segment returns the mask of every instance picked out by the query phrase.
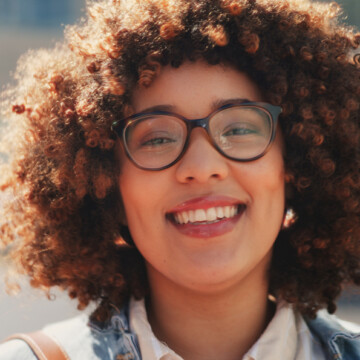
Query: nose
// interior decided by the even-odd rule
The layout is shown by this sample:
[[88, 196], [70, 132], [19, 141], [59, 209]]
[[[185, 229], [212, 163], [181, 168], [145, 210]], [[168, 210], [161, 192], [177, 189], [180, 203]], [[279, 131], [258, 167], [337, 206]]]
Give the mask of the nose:
[[176, 176], [178, 181], [182, 183], [199, 183], [204, 184], [210, 181], [213, 181], [225, 179], [228, 175], [229, 170], [228, 165], [228, 161], [230, 161], [220, 154], [211, 142], [205, 130], [200, 128], [197, 128], [192, 131], [188, 147], [184, 155], [180, 160], [176, 169]]

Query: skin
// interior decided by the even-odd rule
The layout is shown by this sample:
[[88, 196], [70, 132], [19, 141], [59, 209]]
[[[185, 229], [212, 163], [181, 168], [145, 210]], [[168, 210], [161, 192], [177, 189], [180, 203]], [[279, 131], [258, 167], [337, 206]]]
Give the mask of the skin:
[[[204, 129], [197, 128], [192, 131], [188, 150], [178, 163], [168, 169], [153, 172], [139, 169], [127, 158], [119, 142], [118, 147], [120, 166], [119, 186], [123, 199], [128, 226], [137, 247], [145, 259], [149, 280], [151, 295], [147, 304], [149, 320], [157, 337], [165, 342], [185, 359], [218, 359], [220, 352], [223, 359], [239, 359], [259, 337], [271, 318], [273, 310], [267, 299], [268, 279], [267, 272], [274, 242], [281, 227], [284, 211], [284, 178], [283, 145], [279, 128], [276, 138], [269, 151], [261, 159], [244, 163], [227, 159], [217, 152]], [[132, 105], [135, 113], [154, 106], [170, 105], [173, 111], [191, 119], [205, 117], [213, 110], [213, 102], [237, 98], [247, 99], [253, 101], [263, 101], [260, 91], [247, 75], [232, 68], [219, 65], [211, 66], [201, 62], [183, 64], [179, 69], [164, 67], [149, 88], [138, 88], [133, 92]], [[246, 205], [246, 209], [229, 231], [219, 236], [199, 238], [185, 235], [177, 230], [166, 215], [173, 208], [186, 201], [203, 196], [219, 196], [231, 197]]]

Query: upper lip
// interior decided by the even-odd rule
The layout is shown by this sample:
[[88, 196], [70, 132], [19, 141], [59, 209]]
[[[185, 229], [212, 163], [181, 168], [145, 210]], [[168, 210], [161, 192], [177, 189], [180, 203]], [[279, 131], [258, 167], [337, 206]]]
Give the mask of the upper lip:
[[205, 210], [213, 207], [226, 206], [239, 205], [245, 203], [236, 198], [220, 195], [214, 195], [210, 196], [206, 196], [194, 198], [190, 199], [179, 204], [174, 207], [167, 212], [170, 213], [175, 213], [179, 212], [199, 209], [203, 209]]

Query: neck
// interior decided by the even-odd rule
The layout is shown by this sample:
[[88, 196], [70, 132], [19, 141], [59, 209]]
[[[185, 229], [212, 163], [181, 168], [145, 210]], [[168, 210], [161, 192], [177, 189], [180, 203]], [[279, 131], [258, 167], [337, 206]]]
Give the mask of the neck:
[[149, 321], [156, 336], [182, 357], [187, 360], [219, 359], [219, 353], [222, 359], [231, 360], [237, 360], [245, 354], [261, 335], [273, 315], [274, 308], [268, 300], [267, 293], [267, 281], [264, 275], [262, 281], [254, 281], [254, 278], [242, 281], [241, 285], [234, 286], [224, 291], [209, 293], [203, 293], [179, 287], [165, 279], [161, 282], [156, 275], [156, 281], [152, 282], [151, 270], [148, 275], [152, 291], [148, 304], [148, 311]]

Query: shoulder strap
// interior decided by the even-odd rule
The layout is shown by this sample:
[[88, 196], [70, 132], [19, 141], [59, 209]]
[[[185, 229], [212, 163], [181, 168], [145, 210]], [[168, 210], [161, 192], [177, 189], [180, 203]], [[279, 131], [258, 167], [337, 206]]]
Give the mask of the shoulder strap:
[[58, 344], [56, 340], [41, 331], [29, 333], [21, 333], [15, 334], [7, 338], [5, 341], [16, 339], [22, 340], [26, 342], [39, 360], [70, 360], [70, 359], [62, 347]]

